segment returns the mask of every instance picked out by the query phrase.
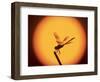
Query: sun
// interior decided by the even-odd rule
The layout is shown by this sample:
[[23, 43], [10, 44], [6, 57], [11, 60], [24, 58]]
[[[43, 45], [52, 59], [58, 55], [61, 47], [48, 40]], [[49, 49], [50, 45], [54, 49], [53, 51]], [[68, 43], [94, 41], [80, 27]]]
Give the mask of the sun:
[[77, 18], [71, 17], [64, 17], [56, 16], [58, 17], [52, 16], [47, 16], [49, 17], [44, 17], [38, 24], [36, 27], [35, 32], [33, 32], [32, 43], [33, 48], [35, 52], [35, 54], [39, 61], [44, 65], [59, 65], [59, 64], [54, 54], [54, 48], [57, 44], [56, 40], [53, 34], [55, 31], [63, 41], [64, 37], [68, 36], [69, 38], [69, 39], [73, 37], [75, 37], [75, 38], [71, 43], [66, 45], [62, 48], [60, 50], [61, 54], [59, 55], [58, 56], [63, 65], [70, 64], [77, 64], [81, 59], [84, 55], [85, 54], [83, 54], [86, 48], [86, 34], [84, 30], [84, 28], [81, 24], [80, 21], [77, 20]]

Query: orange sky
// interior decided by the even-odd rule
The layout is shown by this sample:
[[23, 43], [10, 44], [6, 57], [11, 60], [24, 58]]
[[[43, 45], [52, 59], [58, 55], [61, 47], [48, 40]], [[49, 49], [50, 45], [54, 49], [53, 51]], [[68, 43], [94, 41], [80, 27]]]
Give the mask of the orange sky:
[[70, 17], [48, 17], [50, 16], [43, 18], [39, 24], [38, 24], [36, 28], [35, 33], [33, 33], [33, 38], [32, 42], [33, 44], [33, 48], [35, 51], [36, 56], [40, 62], [44, 65], [57, 65], [59, 64], [56, 58], [55, 59], [54, 51], [54, 47], [57, 45], [56, 40], [53, 34], [55, 31], [63, 41], [64, 37], [69, 36], [69, 39], [73, 37], [75, 37], [75, 39], [70, 44], [66, 45], [61, 49], [60, 48], [61, 54], [57, 56], [59, 57], [59, 58], [63, 65], [64, 64], [74, 64], [78, 63], [83, 56], [84, 54], [84, 52], [86, 48], [86, 34], [84, 30], [84, 28], [81, 24], [76, 18]]

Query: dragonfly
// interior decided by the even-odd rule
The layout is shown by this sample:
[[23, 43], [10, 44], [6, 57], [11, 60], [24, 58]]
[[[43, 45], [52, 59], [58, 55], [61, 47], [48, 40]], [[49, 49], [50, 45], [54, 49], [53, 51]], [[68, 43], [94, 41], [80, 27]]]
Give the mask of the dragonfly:
[[69, 36], [66, 36], [62, 41], [56, 32], [54, 32], [54, 36], [56, 40], [57, 44], [54, 48], [55, 50], [56, 55], [57, 53], [60, 54], [61, 53], [60, 50], [62, 48], [66, 45], [71, 43], [73, 39], [74, 41], [75, 37], [72, 37], [72, 38], [68, 40]]

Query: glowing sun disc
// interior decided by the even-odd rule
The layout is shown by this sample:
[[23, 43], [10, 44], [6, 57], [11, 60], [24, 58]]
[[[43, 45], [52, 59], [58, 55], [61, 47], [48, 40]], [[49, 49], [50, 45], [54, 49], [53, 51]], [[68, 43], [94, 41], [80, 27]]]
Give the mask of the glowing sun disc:
[[50, 16], [52, 17], [47, 16], [49, 17], [44, 17], [39, 23], [36, 28], [34, 33], [33, 34], [33, 40], [32, 38], [33, 45], [32, 43], [33, 47], [33, 48], [35, 52], [36, 56], [40, 62], [44, 65], [57, 65], [59, 64], [56, 58], [55, 59], [54, 51], [54, 47], [57, 45], [56, 40], [53, 34], [55, 31], [63, 41], [64, 37], [69, 36], [69, 38], [75, 37], [75, 38], [71, 43], [66, 45], [61, 49], [60, 50], [61, 54], [59, 55], [58, 55], [60, 60], [62, 63], [63, 64], [74, 64], [78, 63], [83, 56], [85, 54], [83, 54], [86, 48], [86, 34], [84, 30], [84, 28], [81, 24], [76, 18], [72, 17], [56, 17]]

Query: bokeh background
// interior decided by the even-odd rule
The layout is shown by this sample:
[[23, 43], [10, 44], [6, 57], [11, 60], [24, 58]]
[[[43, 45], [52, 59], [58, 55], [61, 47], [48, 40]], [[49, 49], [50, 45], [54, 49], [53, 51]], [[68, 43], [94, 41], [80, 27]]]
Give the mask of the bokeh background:
[[[56, 63], [50, 63], [52, 64], [47, 63], [49, 64], [43, 64], [45, 63], [41, 62], [41, 58], [43, 61], [43, 58], [42, 57], [38, 58], [37, 54], [39, 53], [35, 53], [33, 46], [33, 42], [34, 34], [37, 28], [39, 23], [44, 19], [48, 17], [53, 17], [51, 16], [40, 16], [32, 15], [28, 15], [28, 66], [36, 66], [51, 65], [56, 65]], [[88, 52], [87, 47], [87, 37], [88, 39], [87, 35], [87, 31], [88, 27], [87, 26], [88, 22], [87, 18], [83, 17], [85, 18], [79, 17], [71, 17], [75, 19], [81, 24], [82, 28], [83, 30], [84, 28], [85, 35], [86, 45], [85, 43], [86, 46], [83, 54], [80, 60], [76, 63], [68, 63], [70, 64], [87, 64], [88, 62], [88, 57], [87, 50]], [[43, 56], [41, 54], [40, 52], [40, 56]], [[44, 37], [46, 38], [45, 35]], [[67, 64], [67, 63], [63, 63], [66, 64]], [[41, 26], [40, 28], [42, 28]]]

